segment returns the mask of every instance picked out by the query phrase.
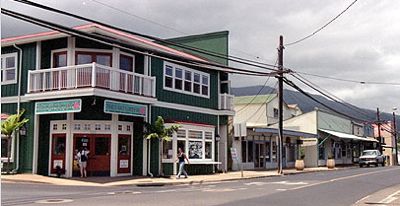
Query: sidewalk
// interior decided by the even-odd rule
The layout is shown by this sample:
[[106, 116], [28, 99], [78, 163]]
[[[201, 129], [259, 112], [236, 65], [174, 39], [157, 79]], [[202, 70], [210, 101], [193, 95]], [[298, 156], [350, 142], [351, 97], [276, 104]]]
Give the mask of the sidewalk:
[[390, 187], [369, 195], [357, 201], [353, 206], [360, 206], [375, 205], [379, 205], [383, 206], [388, 205], [400, 205], [400, 185], [397, 185]]
[[[237, 171], [225, 173], [205, 175], [194, 175], [187, 178], [175, 179], [174, 175], [169, 178], [160, 178], [138, 177], [91, 177], [82, 179], [80, 178], [60, 178], [44, 176], [32, 174], [2, 175], [0, 180], [3, 182], [26, 182], [48, 184], [70, 186], [121, 186], [127, 185], [148, 186], [157, 186], [183, 184], [200, 184], [206, 182], [213, 182], [228, 181], [244, 179], [262, 178], [265, 177], [279, 176], [275, 170], [271, 171], [243, 171], [243, 178], [241, 178], [241, 172]], [[319, 167], [317, 168], [307, 168], [303, 171], [297, 171], [294, 169], [288, 169], [284, 170], [284, 175], [288, 175], [304, 173], [324, 171], [333, 171], [352, 167], [337, 168], [333, 169], [328, 169], [325, 167]]]

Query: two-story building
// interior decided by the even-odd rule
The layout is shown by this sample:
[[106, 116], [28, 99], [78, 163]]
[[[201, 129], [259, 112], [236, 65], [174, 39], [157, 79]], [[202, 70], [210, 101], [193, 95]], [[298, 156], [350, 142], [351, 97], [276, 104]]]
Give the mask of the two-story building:
[[[91, 24], [73, 28], [74, 29], [113, 39], [138, 49], [137, 52], [54, 31], [2, 39], [1, 68], [2, 75], [1, 114], [16, 114], [17, 105], [26, 110], [25, 117], [30, 119], [26, 126], [26, 134], [16, 136], [12, 141], [11, 162], [7, 163], [5, 150], [6, 140], [2, 138], [2, 161], [6, 164], [11, 164], [18, 172], [30, 172], [45, 175], [53, 175], [57, 166], [62, 167], [65, 177], [71, 177], [77, 175], [74, 165], [74, 156], [77, 150], [86, 146], [90, 151], [88, 166], [89, 175], [119, 176], [124, 175], [158, 175], [160, 160], [164, 166], [164, 174], [172, 174], [176, 172], [176, 164], [173, 164], [179, 147], [183, 149], [192, 163], [188, 168], [190, 173], [210, 173], [214, 171], [215, 165], [222, 164], [226, 169], [228, 124], [228, 117], [234, 114], [232, 107], [233, 98], [229, 93], [229, 81], [227, 72], [212, 68], [204, 68], [182, 64], [147, 55], [156, 52], [161, 55], [174, 56], [186, 61], [209, 61], [227, 65], [227, 60], [210, 58], [206, 55], [194, 54], [123, 32], [96, 24]], [[157, 116], [162, 116], [167, 123], [176, 124], [181, 126], [171, 142], [164, 142], [161, 161], [159, 158], [160, 147], [157, 140], [147, 140], [143, 138], [143, 122], [154, 122]], [[217, 32], [208, 34], [184, 37], [169, 40], [224, 54], [228, 53], [228, 32]]]

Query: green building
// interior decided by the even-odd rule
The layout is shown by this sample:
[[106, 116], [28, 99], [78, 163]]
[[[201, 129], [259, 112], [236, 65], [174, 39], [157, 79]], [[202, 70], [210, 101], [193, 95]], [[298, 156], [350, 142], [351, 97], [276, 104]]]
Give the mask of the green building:
[[[213, 173], [216, 169], [227, 170], [227, 160], [228, 119], [234, 114], [232, 107], [233, 96], [229, 94], [229, 81], [227, 73], [213, 67], [206, 69], [166, 60], [146, 54], [156, 53], [174, 56], [186, 61], [205, 61], [227, 65], [227, 60], [175, 48], [96, 24], [92, 24], [73, 28], [78, 30], [95, 34], [122, 42], [139, 51], [126, 50], [54, 31], [2, 39], [1, 115], [15, 114], [18, 106], [26, 110], [25, 117], [31, 119], [25, 126], [26, 134], [17, 135], [12, 139], [11, 162], [7, 163], [7, 140], [2, 137], [2, 164], [10, 164], [18, 172], [55, 175], [57, 166], [61, 167], [64, 177], [70, 177], [78, 175], [74, 162], [74, 156], [79, 148], [86, 147], [90, 150], [88, 172], [90, 176], [158, 175], [161, 160], [165, 174], [176, 174], [175, 160], [178, 148], [183, 148], [191, 163], [187, 168], [191, 174]], [[171, 41], [228, 55], [228, 31], [171, 39]], [[177, 124], [181, 126], [170, 142], [165, 142], [162, 147], [162, 160], [157, 140], [147, 140], [143, 138], [144, 122], [153, 123], [158, 116], [162, 116], [167, 124]]]

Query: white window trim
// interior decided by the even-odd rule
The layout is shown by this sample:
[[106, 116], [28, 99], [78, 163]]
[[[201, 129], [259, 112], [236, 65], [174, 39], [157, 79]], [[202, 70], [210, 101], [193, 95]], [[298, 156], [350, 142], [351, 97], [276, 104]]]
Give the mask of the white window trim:
[[[10, 161], [10, 162], [14, 162], [14, 154], [15, 138], [16, 138], [14, 134], [14, 132], [11, 138], [11, 151], [10, 156], [11, 154]], [[8, 158], [6, 157], [1, 157], [1, 162], [5, 163], [8, 162]], [[6, 139], [6, 136], [5, 135], [1, 135], [1, 139]]]
[[[202, 162], [206, 163], [213, 162], [215, 159], [215, 138], [211, 139], [205, 139], [205, 132], [211, 132], [213, 138], [215, 135], [215, 127], [210, 125], [211, 126], [202, 126], [186, 124], [177, 124], [180, 126], [179, 130], [184, 130], [185, 132], [185, 138], [178, 138], [176, 132], [173, 136], [172, 145], [173, 153], [177, 153], [178, 148], [177, 143], [178, 140], [185, 141], [185, 146], [184, 150], [190, 162], [197, 163], [202, 163]], [[189, 158], [188, 152], [189, 150], [188, 145], [189, 141], [195, 141], [202, 142], [203, 145], [202, 150], [202, 159], [193, 159]], [[189, 137], [189, 130], [194, 131], [201, 131], [202, 133], [202, 139], [190, 138]], [[211, 148], [211, 158], [206, 158], [205, 155], [205, 146], [206, 142], [210, 142], [212, 143]], [[172, 159], [174, 158], [168, 159], [164, 159], [163, 157], [162, 162], [163, 163], [173, 163], [176, 161]], [[165, 124], [166, 128], [174, 124]]]
[[1, 72], [3, 73], [3, 79], [5, 79], [6, 74], [6, 70], [10, 70], [14, 69], [15, 71], [15, 79], [13, 80], [5, 80], [1, 81], [1, 85], [15, 84], [17, 83], [18, 69], [19, 63], [18, 58], [18, 54], [17, 52], [13, 52], [13, 53], [2, 54], [1, 57], [2, 65], [5, 67], [6, 64], [5, 59], [9, 57], [14, 57], [15, 59], [15, 68], [11, 68], [5, 69], [6, 68], [1, 68]]
[[[164, 61], [163, 68], [163, 89], [165, 90], [177, 92], [189, 95], [201, 97], [206, 98], [210, 98], [210, 87], [211, 83], [210, 74], [196, 70], [183, 66]], [[183, 73], [182, 79], [182, 88], [181, 90], [177, 89], [175, 89], [175, 68], [177, 68], [182, 69]], [[165, 79], [166, 75], [166, 69], [165, 69], [167, 65], [172, 67], [173, 68], [172, 79], [172, 88], [166, 87], [166, 83]], [[191, 81], [191, 92], [185, 91], [184, 89], [185, 75], [185, 71], [190, 71], [192, 76]], [[194, 86], [194, 73], [200, 74], [200, 81], [199, 83], [200, 87], [200, 93], [195, 93], [193, 92]], [[208, 79], [208, 88], [207, 95], [202, 95], [202, 88], [203, 84], [202, 80], [202, 76], [206, 76]]]

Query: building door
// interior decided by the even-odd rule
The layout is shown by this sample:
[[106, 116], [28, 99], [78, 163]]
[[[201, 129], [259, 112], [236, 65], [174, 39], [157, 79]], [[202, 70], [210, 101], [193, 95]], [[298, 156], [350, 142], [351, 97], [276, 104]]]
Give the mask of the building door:
[[119, 174], [124, 173], [130, 173], [131, 171], [131, 156], [132, 152], [131, 145], [131, 135], [127, 135], [119, 134], [118, 139], [118, 172]]
[[88, 156], [87, 171], [89, 176], [110, 176], [110, 166], [111, 144], [111, 134], [74, 134], [74, 151], [79, 150], [84, 147], [85, 147], [90, 151]]
[[61, 170], [61, 174], [65, 174], [65, 154], [66, 138], [66, 134], [53, 134], [52, 137], [51, 156], [51, 172], [49, 172], [53, 174], [57, 173], [57, 167], [58, 165]]
[[257, 142], [255, 144], [255, 168], [265, 168], [265, 161], [266, 157], [265, 150], [265, 143], [261, 143]]

